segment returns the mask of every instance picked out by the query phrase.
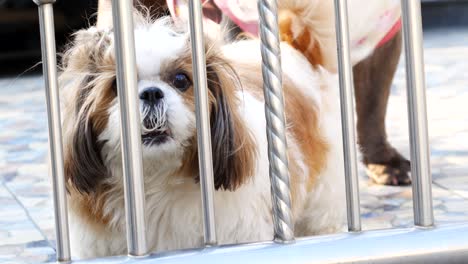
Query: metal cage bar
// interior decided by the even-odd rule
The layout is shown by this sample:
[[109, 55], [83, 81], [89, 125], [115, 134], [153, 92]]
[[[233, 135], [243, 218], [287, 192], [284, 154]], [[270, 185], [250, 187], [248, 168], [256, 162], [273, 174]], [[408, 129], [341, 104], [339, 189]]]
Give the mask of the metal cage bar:
[[402, 0], [403, 28], [405, 44], [405, 51], [407, 78], [407, 90], [410, 136], [411, 158], [411, 167], [413, 187], [414, 221], [417, 226], [429, 227], [434, 225], [433, 209], [432, 204], [432, 194], [429, 147], [427, 125], [426, 99], [425, 90], [425, 78], [423, 48], [423, 43], [420, 0]]
[[203, 34], [202, 11], [200, 0], [190, 0], [189, 5], [190, 35], [191, 39], [192, 49], [193, 78], [194, 82], [196, 110], [198, 151], [200, 174], [200, 183], [202, 204], [204, 231], [204, 239], [205, 245], [214, 245], [217, 243], [215, 225], [214, 198], [214, 182], [212, 153], [209, 109], [206, 66], [205, 49]]
[[43, 70], [44, 76], [48, 117], [49, 137], [50, 165], [52, 176], [54, 211], [54, 217], [56, 229], [56, 249], [58, 261], [70, 261], [70, 248], [66, 192], [64, 171], [63, 150], [61, 126], [60, 108], [57, 71], [56, 53], [54, 24], [53, 5], [56, 0], [35, 0], [34, 2], [38, 5], [40, 29]]
[[134, 36], [133, 17], [132, 13], [133, 7], [133, 1], [117, 0], [112, 0], [112, 13], [114, 26], [115, 46], [117, 65], [117, 82], [121, 122], [121, 140], [123, 167], [126, 218], [128, 254], [132, 256], [140, 256], [148, 254], [146, 237], [145, 214], [144, 179], [143, 174], [140, 125], [139, 100], [138, 94]]
[[354, 91], [352, 67], [350, 57], [349, 36], [348, 15], [347, 0], [335, 0], [335, 6], [336, 32], [338, 55], [339, 83], [340, 92], [342, 127], [345, 176], [347, 210], [348, 228], [349, 231], [361, 231], [360, 205], [359, 194], [359, 187], [357, 165], [356, 143], [354, 129], [355, 128], [354, 115], [353, 91]]
[[267, 132], [269, 167], [273, 212], [274, 236], [275, 241], [280, 242], [290, 242], [294, 241], [294, 228], [291, 213], [291, 206], [290, 183], [288, 165], [287, 147], [285, 126], [284, 103], [282, 84], [281, 55], [279, 40], [277, 5], [277, 0], [259, 0], [258, 3], [261, 47], [263, 84], [265, 103], [265, 112], [267, 127]]

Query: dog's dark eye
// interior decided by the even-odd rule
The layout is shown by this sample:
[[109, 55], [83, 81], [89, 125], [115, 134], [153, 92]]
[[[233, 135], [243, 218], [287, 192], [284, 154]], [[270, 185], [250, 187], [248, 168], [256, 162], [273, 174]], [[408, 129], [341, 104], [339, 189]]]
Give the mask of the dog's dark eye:
[[112, 82], [111, 87], [112, 90], [115, 95], [119, 94], [118, 93], [117, 85], [117, 81], [115, 78]]
[[178, 73], [176, 74], [175, 74], [172, 82], [173, 86], [178, 89], [182, 92], [185, 92], [191, 85], [191, 81], [188, 76], [184, 73]]

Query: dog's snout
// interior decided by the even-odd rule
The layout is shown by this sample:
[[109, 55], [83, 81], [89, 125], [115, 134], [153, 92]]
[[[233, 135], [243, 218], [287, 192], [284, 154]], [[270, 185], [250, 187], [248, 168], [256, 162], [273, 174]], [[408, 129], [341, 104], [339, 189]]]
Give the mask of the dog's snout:
[[140, 99], [149, 104], [155, 104], [159, 103], [160, 100], [164, 98], [164, 93], [160, 88], [156, 87], [148, 87], [141, 91], [139, 97], [141, 98]]

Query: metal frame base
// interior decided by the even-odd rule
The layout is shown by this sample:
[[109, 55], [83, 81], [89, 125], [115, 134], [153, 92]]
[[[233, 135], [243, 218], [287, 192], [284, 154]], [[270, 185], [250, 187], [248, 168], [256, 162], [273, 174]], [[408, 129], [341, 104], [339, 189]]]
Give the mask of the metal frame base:
[[380, 230], [355, 233], [348, 233], [299, 239], [293, 244], [279, 244], [272, 242], [213, 247], [195, 250], [178, 251], [159, 254], [153, 254], [145, 258], [114, 257], [84, 261], [77, 261], [72, 263], [150, 263], [179, 264], [193, 263], [208, 264], [212, 263], [235, 264], [251, 264], [265, 263], [274, 264], [295, 263], [299, 264], [328, 263], [413, 263], [465, 263], [468, 258], [468, 223], [439, 226], [435, 228], [416, 228]]

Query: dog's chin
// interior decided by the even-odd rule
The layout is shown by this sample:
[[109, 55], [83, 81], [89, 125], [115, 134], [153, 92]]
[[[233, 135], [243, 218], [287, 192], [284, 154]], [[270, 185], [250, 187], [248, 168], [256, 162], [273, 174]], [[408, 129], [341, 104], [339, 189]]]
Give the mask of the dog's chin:
[[163, 144], [168, 143], [172, 138], [169, 130], [165, 130], [163, 131], [154, 131], [146, 133], [142, 135], [142, 144], [146, 147], [156, 147]]
[[180, 152], [180, 147], [173, 135], [169, 129], [163, 130], [150, 131], [143, 133], [141, 137], [142, 141], [142, 147], [143, 155], [145, 159], [154, 160], [159, 160], [162, 158], [172, 157]]

